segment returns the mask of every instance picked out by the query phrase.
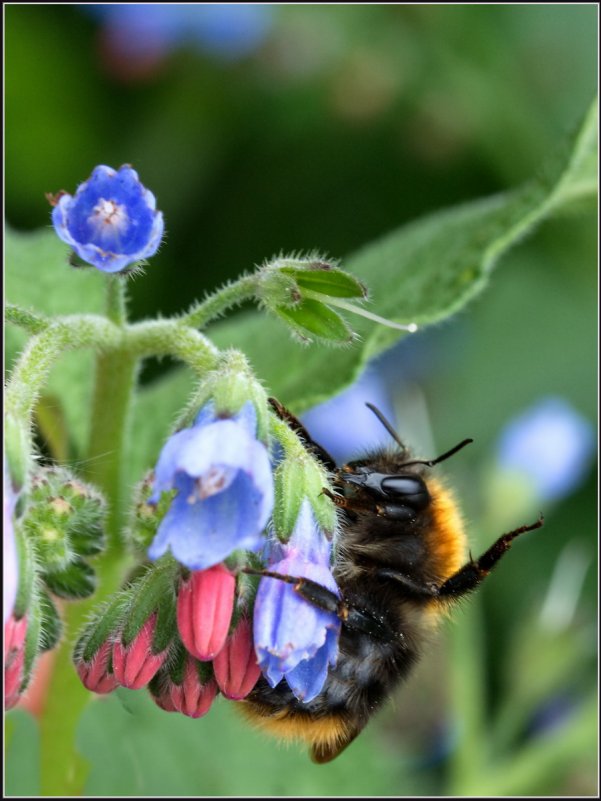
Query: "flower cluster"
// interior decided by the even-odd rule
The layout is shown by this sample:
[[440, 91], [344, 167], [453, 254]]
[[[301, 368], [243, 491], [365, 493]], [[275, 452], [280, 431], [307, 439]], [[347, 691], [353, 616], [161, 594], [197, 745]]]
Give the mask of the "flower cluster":
[[[163, 509], [155, 518], [139, 516], [146, 537], [150, 518], [157, 526], [147, 551], [153, 563], [141, 581], [135, 582], [88, 628], [76, 650], [76, 665], [82, 682], [90, 690], [104, 694], [120, 686], [135, 690], [146, 686], [161, 709], [198, 717], [206, 713], [219, 692], [232, 701], [246, 698], [262, 675], [273, 687], [284, 679], [299, 700], [309, 701], [319, 693], [337, 656], [340, 622], [335, 614], [322, 610], [299, 595], [291, 583], [265, 576], [257, 584], [238, 570], [253, 552], [253, 564], [286, 576], [307, 578], [338, 594], [330, 568], [331, 547], [306, 496], [298, 501], [290, 536], [283, 542], [265, 530], [274, 512], [274, 479], [271, 454], [260, 437], [255, 404], [247, 400], [236, 413], [219, 412], [213, 399], [203, 404], [190, 426], [170, 436], [159, 456], [147, 502], [150, 509]], [[171, 499], [165, 510], [164, 497]]]

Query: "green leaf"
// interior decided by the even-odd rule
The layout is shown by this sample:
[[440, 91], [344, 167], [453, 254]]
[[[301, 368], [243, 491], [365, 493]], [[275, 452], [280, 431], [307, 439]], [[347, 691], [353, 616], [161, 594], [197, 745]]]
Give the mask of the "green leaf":
[[[573, 203], [594, 196], [596, 171], [597, 105], [595, 101], [568, 148], [564, 147], [550, 167], [526, 185], [512, 192], [472, 202], [436, 213], [402, 227], [362, 249], [344, 262], [344, 266], [368, 286], [372, 302], [368, 307], [380, 316], [404, 323], [415, 322], [421, 327], [440, 321], [457, 312], [484, 289], [501, 256], [545, 218]], [[353, 326], [360, 336], [361, 342], [334, 355], [319, 348], [303, 349], [286, 338], [274, 323], [251, 313], [215, 326], [214, 339], [220, 347], [232, 346], [243, 349], [261, 378], [280, 400], [300, 412], [340, 391], [355, 379], [368, 361], [390, 346], [404, 334], [359, 319]]]
[[[50, 316], [60, 314], [101, 313], [104, 303], [104, 276], [94, 269], [75, 269], [68, 264], [68, 249], [50, 228], [30, 233], [21, 233], [7, 228], [5, 233], [6, 299], [24, 309]], [[87, 436], [92, 380], [92, 360], [88, 352], [66, 353], [53, 371], [42, 401], [42, 421], [45, 435], [51, 447], [63, 451], [66, 446], [62, 431], [64, 416], [73, 444], [80, 454]], [[9, 324], [6, 328], [6, 364], [10, 368], [27, 340], [27, 333]], [[59, 426], [52, 434], [49, 429], [50, 421], [49, 412], [51, 408]]]
[[[368, 727], [349, 750], [325, 769], [311, 763], [304, 745], [292, 745], [285, 749], [274, 739], [261, 734], [246, 725], [236, 703], [218, 697], [207, 716], [193, 720], [177, 713], [167, 714], [154, 705], [146, 691], [119, 691], [88, 705], [82, 717], [78, 733], [78, 749], [92, 765], [85, 790], [85, 795], [154, 796], [295, 796], [360, 794], [391, 795], [400, 787], [410, 795], [418, 783], [409, 771], [403, 754], [396, 749], [386, 747], [386, 740], [379, 738], [375, 727]], [[365, 771], [365, 763], [370, 765], [371, 771]]]
[[5, 791], [8, 797], [37, 797], [41, 794], [39, 761], [40, 742], [39, 731], [36, 719], [28, 713], [21, 709], [16, 709], [8, 714], [6, 718], [6, 758]]

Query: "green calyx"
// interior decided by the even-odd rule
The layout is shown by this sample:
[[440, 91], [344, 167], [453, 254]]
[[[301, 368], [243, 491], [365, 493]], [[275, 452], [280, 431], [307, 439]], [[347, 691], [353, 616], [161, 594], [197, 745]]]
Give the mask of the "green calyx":
[[149, 567], [145, 573], [128, 588], [129, 603], [127, 615], [121, 633], [121, 640], [124, 646], [128, 646], [135, 638], [149, 618], [156, 613], [157, 619], [152, 645], [153, 654], [162, 651], [172, 642], [177, 626], [175, 621], [176, 587], [180, 571], [179, 565], [170, 555], [166, 555]]
[[256, 437], [264, 443], [268, 444], [269, 430], [269, 415], [266, 392], [255, 376], [246, 358], [241, 352], [234, 350], [223, 351], [220, 356], [214, 370], [209, 371], [201, 381], [196, 392], [179, 422], [179, 428], [191, 425], [199, 410], [209, 403], [213, 404], [216, 416], [221, 418], [234, 417], [246, 403], [251, 402], [255, 410], [257, 421]]
[[349, 298], [362, 303], [367, 297], [367, 290], [359, 280], [325, 260], [318, 257], [304, 259], [280, 257], [269, 262], [260, 271], [261, 299], [265, 306], [283, 321], [301, 341], [308, 342], [315, 338], [331, 344], [350, 344], [355, 336], [343, 317], [330, 307], [345, 303]]

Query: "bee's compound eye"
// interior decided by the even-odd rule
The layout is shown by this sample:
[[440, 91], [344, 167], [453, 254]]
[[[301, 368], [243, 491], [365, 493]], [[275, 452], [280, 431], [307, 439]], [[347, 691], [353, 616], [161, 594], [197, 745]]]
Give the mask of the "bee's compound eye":
[[400, 500], [404, 506], [407, 506], [414, 510], [420, 510], [426, 508], [430, 501], [430, 496], [425, 484], [421, 478], [414, 476], [387, 476], [381, 480], [381, 488], [388, 496]]

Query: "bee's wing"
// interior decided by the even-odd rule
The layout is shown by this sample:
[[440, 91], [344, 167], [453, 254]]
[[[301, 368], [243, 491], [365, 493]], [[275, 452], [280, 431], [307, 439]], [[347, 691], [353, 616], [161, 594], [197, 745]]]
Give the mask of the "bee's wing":
[[350, 730], [342, 736], [333, 744], [313, 744], [310, 754], [312, 761], [318, 764], [324, 764], [333, 760], [357, 737], [362, 728], [355, 728]]

